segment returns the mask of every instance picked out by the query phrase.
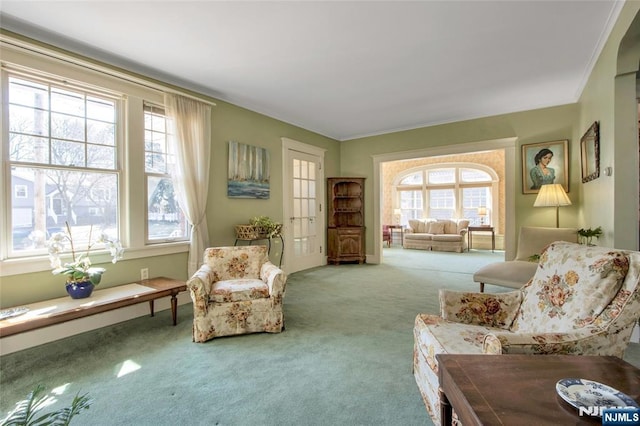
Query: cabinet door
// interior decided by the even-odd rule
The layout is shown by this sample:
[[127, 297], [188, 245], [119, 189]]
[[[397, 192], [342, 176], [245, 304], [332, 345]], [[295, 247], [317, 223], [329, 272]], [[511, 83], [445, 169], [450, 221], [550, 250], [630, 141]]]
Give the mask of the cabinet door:
[[362, 250], [362, 232], [359, 230], [339, 230], [338, 232], [339, 236], [338, 240], [338, 257], [343, 258], [360, 257]]

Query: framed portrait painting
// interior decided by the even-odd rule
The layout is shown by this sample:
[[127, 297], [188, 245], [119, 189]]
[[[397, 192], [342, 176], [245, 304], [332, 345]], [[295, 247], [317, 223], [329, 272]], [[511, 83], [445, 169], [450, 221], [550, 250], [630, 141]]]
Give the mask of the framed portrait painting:
[[522, 145], [522, 182], [523, 186], [522, 191], [524, 194], [533, 193], [538, 193], [541, 186], [545, 184], [561, 184], [566, 192], [569, 192], [568, 153], [568, 140], [558, 140], [554, 141]]

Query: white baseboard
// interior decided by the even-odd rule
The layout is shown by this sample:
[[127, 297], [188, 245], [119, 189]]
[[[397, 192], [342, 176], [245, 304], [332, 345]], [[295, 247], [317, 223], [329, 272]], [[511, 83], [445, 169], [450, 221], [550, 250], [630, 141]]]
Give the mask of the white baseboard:
[[[78, 334], [122, 322], [139, 317], [150, 315], [148, 302], [133, 305], [58, 324], [43, 328], [5, 337], [0, 339], [0, 356], [8, 354]], [[156, 313], [170, 308], [170, 297], [155, 299], [154, 309]], [[192, 303], [189, 292], [182, 292], [177, 297], [179, 306]], [[173, 326], [170, 322], [166, 326]]]

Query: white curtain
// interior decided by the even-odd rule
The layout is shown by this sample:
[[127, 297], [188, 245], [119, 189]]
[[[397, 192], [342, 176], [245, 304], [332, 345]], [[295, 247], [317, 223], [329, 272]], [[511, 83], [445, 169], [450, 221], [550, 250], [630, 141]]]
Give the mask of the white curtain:
[[188, 265], [188, 277], [192, 276], [197, 270], [202, 262], [204, 250], [209, 244], [206, 210], [209, 180], [209, 175], [211, 144], [211, 105], [206, 104], [180, 95], [165, 93], [165, 112], [169, 126], [170, 141], [175, 149], [177, 161], [175, 174], [172, 178], [180, 206], [191, 225], [191, 235]]

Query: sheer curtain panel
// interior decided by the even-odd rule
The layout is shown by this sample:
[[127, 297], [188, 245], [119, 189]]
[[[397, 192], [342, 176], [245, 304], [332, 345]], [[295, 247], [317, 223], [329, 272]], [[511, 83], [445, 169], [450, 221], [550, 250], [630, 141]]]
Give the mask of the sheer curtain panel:
[[192, 226], [188, 264], [188, 276], [194, 274], [201, 264], [205, 248], [209, 245], [206, 209], [209, 180], [210, 157], [211, 147], [211, 106], [207, 104], [179, 95], [165, 92], [165, 111], [168, 121], [170, 133], [169, 137], [176, 153], [176, 174], [173, 179], [180, 206]]

